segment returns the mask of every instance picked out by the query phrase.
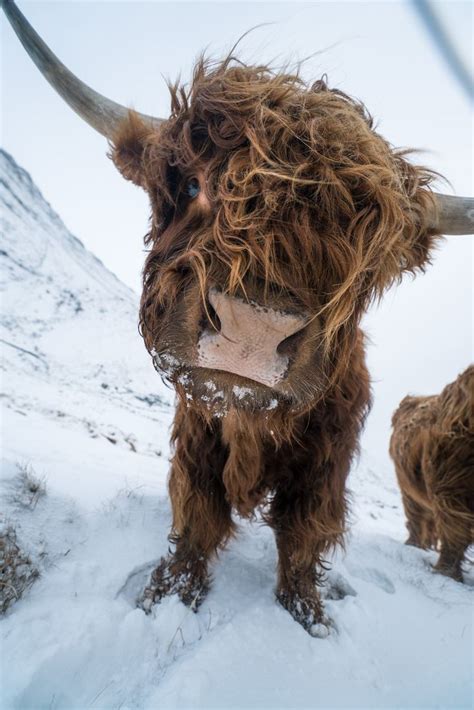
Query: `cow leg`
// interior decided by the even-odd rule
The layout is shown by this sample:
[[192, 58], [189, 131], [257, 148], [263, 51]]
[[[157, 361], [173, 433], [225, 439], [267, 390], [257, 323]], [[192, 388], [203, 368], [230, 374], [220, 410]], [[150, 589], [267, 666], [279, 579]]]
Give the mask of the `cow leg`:
[[313, 545], [313, 557], [312, 562], [304, 562], [299, 560], [294, 544], [291, 540], [291, 532], [286, 533], [276, 533], [277, 546], [279, 555], [278, 572], [278, 580], [276, 592], [276, 597], [278, 601], [304, 629], [314, 636], [326, 637], [328, 633], [330, 624], [324, 613], [323, 605], [317, 587], [321, 581], [322, 557], [325, 547], [324, 543], [320, 544], [320, 551]]
[[208, 592], [210, 584], [208, 565], [210, 559], [232, 534], [234, 528], [231, 517], [231, 508], [225, 497], [225, 491], [222, 481], [222, 471], [227, 455], [221, 441], [220, 433], [204, 422], [195, 413], [187, 412], [184, 418], [178, 410], [173, 437], [176, 443], [176, 449], [172, 464], [169, 486], [173, 515], [172, 529], [169, 538], [175, 549], [162, 559], [154, 571], [139, 603], [147, 611], [164, 597], [176, 593], [184, 603], [196, 611]]
[[265, 519], [275, 532], [279, 558], [276, 596], [281, 605], [313, 636], [327, 636], [331, 623], [325, 614], [318, 588], [324, 581], [324, 572], [328, 569], [327, 558], [337, 545], [341, 545], [346, 528], [347, 504], [346, 482], [353, 456], [357, 449], [358, 438], [370, 401], [369, 377], [361, 357], [358, 368], [354, 367], [346, 381], [325, 397], [324, 403], [309, 416], [302, 418], [291, 444], [283, 446], [267, 457], [266, 474], [272, 477], [273, 498]]
[[471, 437], [470, 439], [466, 433], [465, 438], [445, 436], [433, 437], [426, 467], [432, 501], [432, 506], [438, 537], [440, 541], [440, 555], [434, 570], [462, 583], [462, 563], [467, 549], [473, 541], [474, 523], [474, 483], [471, 465], [474, 461], [474, 451]]
[[461, 582], [463, 581], [462, 572], [462, 564], [466, 550], [469, 545], [469, 541], [460, 542], [454, 545], [447, 540], [441, 537], [441, 549], [439, 558], [437, 563], [433, 569], [442, 574], [450, 577], [457, 581]]
[[349, 464], [348, 459], [342, 467], [330, 466], [320, 470], [308, 469], [306, 476], [303, 470], [295, 471], [293, 476], [286, 478], [285, 484], [277, 487], [267, 519], [275, 532], [279, 558], [276, 597], [279, 602], [311, 635], [323, 637], [328, 634], [330, 623], [325, 615], [318, 588], [324, 580], [324, 572], [327, 568], [326, 556], [337, 544], [341, 543], [345, 527], [346, 508], [345, 479]]
[[460, 582], [463, 582], [462, 569], [462, 563], [467, 549], [472, 542], [472, 515], [466, 516], [466, 502], [452, 497], [447, 501], [441, 497], [434, 494], [433, 503], [434, 512], [440, 543], [440, 553], [438, 561], [433, 569]]
[[422, 548], [428, 548], [434, 546], [436, 537], [435, 532], [433, 515], [428, 509], [423, 507], [406, 494], [402, 492], [402, 499], [407, 521], [406, 525], [409, 536], [404, 544]]

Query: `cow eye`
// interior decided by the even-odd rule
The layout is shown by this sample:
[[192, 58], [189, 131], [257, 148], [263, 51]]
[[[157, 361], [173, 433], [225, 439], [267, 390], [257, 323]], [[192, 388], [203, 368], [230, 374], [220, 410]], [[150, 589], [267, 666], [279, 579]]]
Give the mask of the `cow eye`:
[[201, 187], [197, 178], [193, 177], [188, 180], [185, 185], [185, 192], [192, 200], [199, 195]]

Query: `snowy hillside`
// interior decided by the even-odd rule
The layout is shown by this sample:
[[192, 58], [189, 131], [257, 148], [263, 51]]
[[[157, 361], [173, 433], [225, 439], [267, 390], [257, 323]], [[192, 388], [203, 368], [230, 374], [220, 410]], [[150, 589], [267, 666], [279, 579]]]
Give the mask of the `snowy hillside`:
[[[35, 458], [51, 447], [52, 439], [61, 447], [63, 436], [70, 434], [87, 439], [106, 440], [121, 452], [135, 451], [157, 457], [163, 454], [156, 436], [168, 427], [171, 395], [154, 372], [137, 331], [137, 297], [112, 274], [68, 232], [58, 216], [43, 198], [27, 173], [17, 166], [10, 156], [2, 151], [0, 155], [1, 255], [2, 310], [0, 332], [3, 354], [3, 387], [8, 429], [12, 415], [40, 420], [50, 433], [44, 436], [28, 436], [28, 451], [25, 450], [25, 423], [12, 426], [14, 431], [8, 431], [8, 449], [13, 456]], [[88, 498], [89, 475], [86, 469], [75, 483]], [[64, 492], [73, 493], [63, 473], [58, 472], [57, 483], [64, 486]], [[101, 480], [93, 482], [92, 499], [108, 484]], [[106, 472], [96, 478], [108, 480]]]
[[[241, 533], [215, 565], [213, 589], [196, 616], [174, 598], [166, 600], [147, 617], [134, 603], [154, 563], [166, 551], [170, 514], [166, 488], [173, 395], [155, 373], [136, 329], [138, 299], [71, 235], [27, 175], [7, 154], [0, 152], [2, 293], [2, 496], [3, 524], [15, 528], [18, 543], [41, 575], [0, 622], [2, 645], [1, 708], [161, 708], [432, 708], [468, 708], [472, 701], [472, 572], [463, 585], [430, 572], [435, 555], [404, 546], [404, 520], [392, 471], [372, 470], [364, 460], [352, 475], [354, 522], [346, 553], [336, 555], [325, 591], [326, 606], [336, 628], [327, 640], [311, 638], [274, 600], [276, 552], [271, 531], [257, 523], [241, 523]], [[43, 481], [37, 488], [31, 483], [35, 476]]]

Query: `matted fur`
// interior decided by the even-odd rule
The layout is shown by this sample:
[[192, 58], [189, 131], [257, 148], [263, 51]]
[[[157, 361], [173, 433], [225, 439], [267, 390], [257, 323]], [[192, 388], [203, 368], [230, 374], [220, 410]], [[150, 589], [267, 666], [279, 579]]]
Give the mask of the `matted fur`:
[[406, 513], [409, 536], [407, 543], [426, 548], [440, 548], [440, 557], [435, 569], [462, 581], [461, 565], [467, 548], [474, 540], [474, 366], [470, 366], [438, 395], [426, 397], [405, 397], [393, 417], [393, 432], [390, 444], [390, 453], [394, 462]]
[[[122, 174], [149, 192], [152, 210], [140, 313], [140, 329], [158, 370], [177, 388], [178, 403], [173, 434], [175, 448], [170, 477], [175, 551], [156, 571], [146, 595], [152, 600], [174, 591], [197, 604], [208, 587], [206, 561], [233, 534], [232, 507], [244, 516], [252, 515], [257, 506], [264, 505], [264, 518], [275, 530], [279, 554], [278, 600], [308, 629], [322, 620], [322, 609], [316, 588], [327, 553], [344, 538], [347, 506], [345, 482], [371, 398], [360, 319], [370, 303], [405, 273], [425, 268], [436, 237], [426, 227], [431, 198], [429, 170], [409, 164], [405, 152], [393, 149], [375, 130], [365, 106], [339, 91], [330, 90], [323, 79], [309, 86], [299, 76], [250, 66], [229, 57], [217, 66], [200, 59], [189, 88], [171, 86], [172, 116], [157, 129], [149, 129], [133, 113], [116, 136], [111, 155]], [[227, 373], [204, 370], [191, 364], [202, 327], [219, 327], [206, 295], [212, 287], [279, 311], [306, 314], [308, 325], [284, 344], [291, 365], [283, 381], [272, 389]], [[199, 198], [191, 197], [187, 186], [191, 178], [200, 182]]]

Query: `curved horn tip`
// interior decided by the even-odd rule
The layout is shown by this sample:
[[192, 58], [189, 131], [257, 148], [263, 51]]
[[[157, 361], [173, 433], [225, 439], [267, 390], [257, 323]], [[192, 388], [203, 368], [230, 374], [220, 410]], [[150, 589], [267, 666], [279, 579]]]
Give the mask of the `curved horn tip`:
[[474, 234], [474, 198], [468, 197], [462, 197], [433, 193], [435, 200], [435, 214], [432, 222], [432, 226], [437, 232], [447, 235], [469, 235]]

